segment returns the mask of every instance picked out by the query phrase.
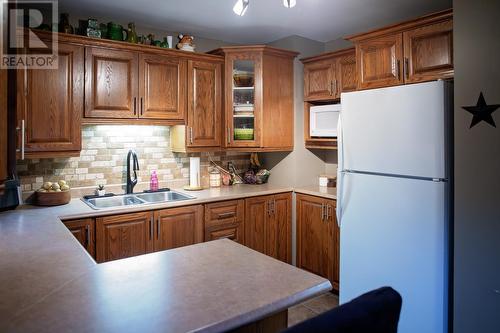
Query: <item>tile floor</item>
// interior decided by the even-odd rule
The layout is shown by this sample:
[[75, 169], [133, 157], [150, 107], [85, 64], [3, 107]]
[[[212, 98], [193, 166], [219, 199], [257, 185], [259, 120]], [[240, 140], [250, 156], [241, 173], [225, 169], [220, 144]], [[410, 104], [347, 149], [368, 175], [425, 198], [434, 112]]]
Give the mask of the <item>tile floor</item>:
[[319, 296], [310, 300], [289, 308], [288, 319], [288, 327], [292, 326], [300, 322], [316, 316], [337, 306], [339, 301], [338, 299], [338, 295], [329, 292]]

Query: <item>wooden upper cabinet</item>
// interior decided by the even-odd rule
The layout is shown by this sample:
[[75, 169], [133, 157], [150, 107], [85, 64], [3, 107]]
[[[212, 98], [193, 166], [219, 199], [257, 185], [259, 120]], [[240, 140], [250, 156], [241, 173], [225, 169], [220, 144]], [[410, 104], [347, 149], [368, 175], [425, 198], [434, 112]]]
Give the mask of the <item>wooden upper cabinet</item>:
[[281, 55], [263, 53], [263, 96], [262, 103], [263, 107], [261, 129], [261, 147], [273, 150], [293, 150], [294, 142], [294, 66], [294, 57], [289, 54]]
[[231, 46], [212, 51], [211, 53], [225, 56], [225, 64], [224, 82], [225, 88], [223, 140], [223, 147], [231, 149], [253, 151], [288, 151], [293, 149], [293, 61], [298, 53], [262, 45], [251, 45], [249, 46]]
[[335, 86], [336, 90], [336, 96], [340, 99], [340, 93], [343, 92], [355, 91], [357, 88], [357, 72], [355, 51], [353, 49], [351, 53], [338, 57], [336, 64], [336, 77], [337, 81]]
[[[24, 148], [27, 155], [38, 156], [54, 153], [77, 152], [81, 151], [81, 132], [80, 127], [83, 110], [84, 86], [84, 50], [81, 46], [59, 43], [58, 56], [58, 69], [34, 69], [18, 71], [17, 107], [18, 127], [21, 128], [23, 119], [25, 128]], [[22, 141], [20, 136], [18, 142]]]
[[7, 112], [8, 108], [7, 98], [8, 92], [8, 73], [6, 69], [0, 69], [0, 184], [9, 177], [8, 162], [8, 151], [9, 147], [8, 138], [8, 116]]
[[85, 117], [108, 118], [136, 118], [138, 109], [137, 101], [138, 93], [138, 53], [134, 52], [93, 47], [85, 47], [86, 64], [85, 93]]
[[153, 251], [153, 221], [151, 212], [136, 213], [102, 217], [96, 219], [96, 258], [97, 262], [102, 262], [130, 257], [147, 253]]
[[403, 43], [401, 33], [394, 34], [359, 42], [356, 47], [358, 66], [358, 88], [363, 89], [390, 86], [402, 84], [404, 81], [402, 74], [403, 50]]
[[333, 86], [336, 74], [335, 66], [335, 62], [330, 59], [319, 61], [304, 64], [304, 100], [309, 101], [330, 100], [334, 98]]
[[203, 241], [203, 206], [199, 205], [168, 209], [158, 211], [154, 212], [155, 225], [154, 228], [154, 251], [160, 251], [195, 244]]
[[453, 25], [452, 18], [438, 23], [415, 28], [404, 32], [403, 35], [405, 66], [405, 82], [411, 83], [452, 77], [454, 73], [453, 62]]
[[140, 100], [138, 101], [139, 117], [150, 119], [184, 119], [186, 106], [186, 60], [180, 58], [151, 54], [139, 54], [139, 92]]
[[222, 106], [221, 77], [221, 70], [222, 64], [210, 62], [194, 61], [188, 61], [188, 97], [187, 138], [186, 146], [191, 147], [213, 147], [220, 146], [221, 142], [221, 110]]
[[94, 219], [88, 218], [89, 219], [69, 220], [63, 222], [64, 224], [78, 241], [87, 251], [91, 256], [95, 258], [95, 224]]
[[312, 102], [319, 101], [329, 101], [339, 99], [342, 92], [352, 91], [357, 89], [356, 60], [354, 48], [349, 48], [301, 59], [304, 64], [304, 100]]
[[453, 76], [453, 63], [452, 10], [450, 9], [365, 33], [346, 38], [355, 43], [358, 81], [358, 89], [375, 88], [449, 78]]

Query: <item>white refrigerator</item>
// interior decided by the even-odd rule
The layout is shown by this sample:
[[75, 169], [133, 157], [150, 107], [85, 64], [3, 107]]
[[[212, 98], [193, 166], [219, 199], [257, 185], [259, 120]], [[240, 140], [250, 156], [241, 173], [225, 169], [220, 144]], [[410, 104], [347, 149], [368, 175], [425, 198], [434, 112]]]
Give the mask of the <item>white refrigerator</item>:
[[339, 151], [337, 217], [340, 228], [340, 304], [345, 303], [361, 294], [383, 286], [391, 286], [401, 294], [403, 300], [398, 333], [443, 333], [447, 331], [449, 250], [448, 239], [450, 224], [450, 182], [452, 169], [450, 165], [451, 137], [452, 83], [442, 81], [425, 83], [346, 93], [341, 94], [342, 111], [340, 117], [338, 140]]

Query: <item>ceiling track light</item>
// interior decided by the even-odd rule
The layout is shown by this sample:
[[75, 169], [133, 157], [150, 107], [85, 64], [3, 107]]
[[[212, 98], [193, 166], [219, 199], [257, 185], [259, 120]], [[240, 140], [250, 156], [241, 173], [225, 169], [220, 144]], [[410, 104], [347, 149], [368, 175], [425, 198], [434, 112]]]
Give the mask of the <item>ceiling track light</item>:
[[249, 5], [249, 0], [237, 0], [233, 8], [233, 12], [238, 15], [241, 16], [245, 15]]
[[[248, 8], [250, 0], [237, 0], [234, 6], [233, 7], [233, 12], [238, 15], [241, 16], [245, 15], [246, 12]], [[287, 8], [292, 8], [296, 6], [296, 0], [283, 0], [283, 5]]]

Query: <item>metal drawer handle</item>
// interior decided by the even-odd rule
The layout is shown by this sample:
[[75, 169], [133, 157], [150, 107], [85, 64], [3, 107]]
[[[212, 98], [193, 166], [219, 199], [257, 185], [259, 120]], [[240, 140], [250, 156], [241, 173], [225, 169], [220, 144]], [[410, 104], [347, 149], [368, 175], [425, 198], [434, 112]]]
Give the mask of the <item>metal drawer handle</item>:
[[86, 247], [88, 248], [90, 245], [91, 240], [90, 237], [91, 237], [90, 233], [90, 229], [88, 225], [86, 227], [85, 225], [86, 233]]
[[154, 218], [155, 217], [151, 216], [150, 221], [150, 240], [152, 240], [154, 232], [153, 229], [154, 231]]
[[160, 239], [161, 227], [161, 219], [162, 218], [158, 217], [157, 224], [157, 237], [158, 241]]
[[17, 131], [21, 130], [21, 147], [20, 149], [16, 149], [17, 152], [21, 152], [21, 159], [24, 160], [25, 158], [25, 121], [23, 118], [21, 121], [21, 128], [17, 127], [16, 128]]
[[218, 214], [218, 219], [222, 219], [232, 217], [233, 217], [237, 214], [234, 212], [227, 212], [229, 213], [224, 213]]

